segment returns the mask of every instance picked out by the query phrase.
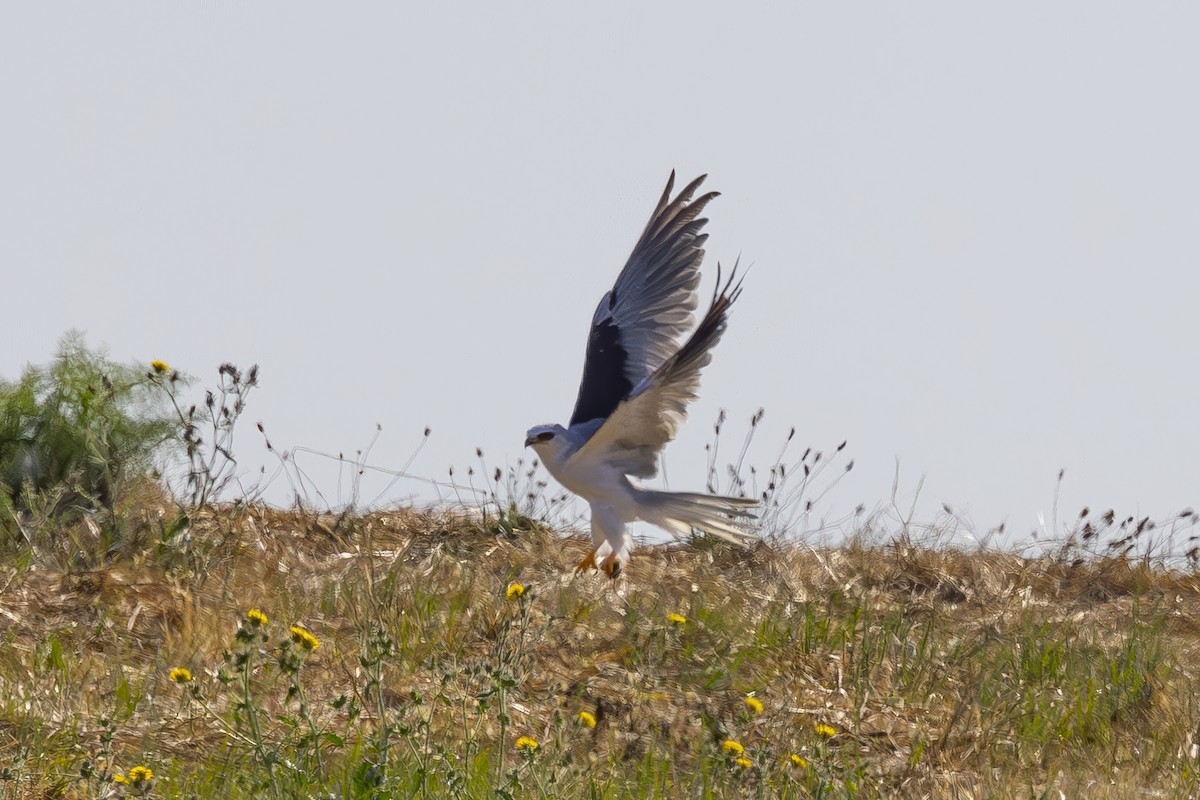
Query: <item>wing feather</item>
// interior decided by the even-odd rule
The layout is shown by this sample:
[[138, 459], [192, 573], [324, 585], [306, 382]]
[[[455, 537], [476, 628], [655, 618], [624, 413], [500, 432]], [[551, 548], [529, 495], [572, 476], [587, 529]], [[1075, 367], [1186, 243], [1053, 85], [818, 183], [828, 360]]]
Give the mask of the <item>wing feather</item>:
[[687, 405], [698, 396], [700, 371], [711, 362], [711, 351], [726, 330], [729, 309], [741, 293], [741, 282], [736, 280], [737, 268], [736, 264], [727, 282], [722, 287], [719, 266], [717, 284], [710, 307], [699, 325], [682, 347], [637, 386], [628, 398], [622, 401], [590, 438], [571, 456], [571, 460], [598, 460], [619, 467], [625, 474], [645, 478], [652, 477], [657, 473], [659, 452], [675, 435], [686, 418]]
[[672, 171], [665, 190], [612, 289], [604, 295], [594, 313], [577, 401], [569, 425], [605, 418], [671, 356], [679, 337], [690, 327], [697, 302], [696, 293], [707, 234], [701, 232], [708, 219], [698, 216], [718, 193], [711, 192], [692, 198], [706, 176], [697, 177], [672, 199], [675, 175]]

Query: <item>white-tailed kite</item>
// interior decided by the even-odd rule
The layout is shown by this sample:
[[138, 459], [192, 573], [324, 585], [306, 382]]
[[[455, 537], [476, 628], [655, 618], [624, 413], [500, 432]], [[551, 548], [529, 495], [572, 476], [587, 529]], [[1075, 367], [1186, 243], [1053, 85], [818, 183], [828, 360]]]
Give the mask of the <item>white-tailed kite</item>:
[[672, 200], [673, 171], [664, 193], [612, 289], [603, 296], [593, 316], [577, 403], [567, 428], [557, 424], [537, 426], [527, 431], [526, 446], [532, 446], [552, 476], [590, 504], [593, 550], [578, 566], [579, 571], [597, 567], [615, 578], [628, 558], [633, 542], [626, 525], [636, 519], [652, 523], [677, 536], [687, 536], [694, 527], [742, 545], [752, 535], [736, 525], [735, 519], [751, 517], [755, 500], [698, 493], [655, 491], [636, 486], [629, 478], [652, 478], [657, 472], [659, 454], [686, 418], [686, 405], [697, 396], [700, 370], [711, 361], [711, 350], [726, 329], [728, 310], [740, 294], [740, 282], [735, 284], [736, 268], [722, 287], [718, 264], [717, 286], [707, 313], [682, 347], [677, 340], [691, 327], [707, 234], [701, 232], [707, 220], [698, 216], [718, 192], [691, 198], [706, 176], [695, 179]]

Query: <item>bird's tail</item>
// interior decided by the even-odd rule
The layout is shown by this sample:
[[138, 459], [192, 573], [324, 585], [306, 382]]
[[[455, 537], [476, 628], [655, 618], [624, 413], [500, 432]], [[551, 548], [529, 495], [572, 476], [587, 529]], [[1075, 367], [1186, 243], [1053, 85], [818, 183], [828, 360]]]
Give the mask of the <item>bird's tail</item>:
[[641, 490], [638, 494], [638, 500], [641, 507], [641, 519], [661, 527], [678, 537], [690, 536], [694, 527], [744, 547], [756, 535], [740, 526], [736, 522], [756, 518], [751, 509], [758, 505], [758, 501], [750, 498], [742, 498], [687, 492], [670, 492], [650, 490]]

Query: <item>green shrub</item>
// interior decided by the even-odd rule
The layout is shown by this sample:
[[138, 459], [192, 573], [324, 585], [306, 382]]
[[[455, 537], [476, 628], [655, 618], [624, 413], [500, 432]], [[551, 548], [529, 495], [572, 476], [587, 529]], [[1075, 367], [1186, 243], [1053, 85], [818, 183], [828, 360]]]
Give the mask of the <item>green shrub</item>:
[[23, 516], [36, 515], [46, 520], [84, 512], [109, 512], [123, 490], [152, 471], [157, 451], [174, 437], [174, 425], [166, 413], [165, 399], [143, 367], [111, 363], [102, 351], [89, 350], [81, 333], [73, 331], [63, 336], [55, 360], [47, 366], [29, 366], [17, 383], [0, 380], [0, 526], [10, 532]]

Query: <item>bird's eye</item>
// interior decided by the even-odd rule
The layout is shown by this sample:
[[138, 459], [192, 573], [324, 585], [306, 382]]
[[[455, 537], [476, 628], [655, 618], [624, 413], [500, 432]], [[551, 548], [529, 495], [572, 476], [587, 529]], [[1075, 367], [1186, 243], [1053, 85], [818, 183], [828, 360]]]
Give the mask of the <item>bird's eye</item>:
[[552, 432], [540, 432], [536, 437], [536, 441], [540, 442], [544, 442], [553, 439], [555, 434]]

